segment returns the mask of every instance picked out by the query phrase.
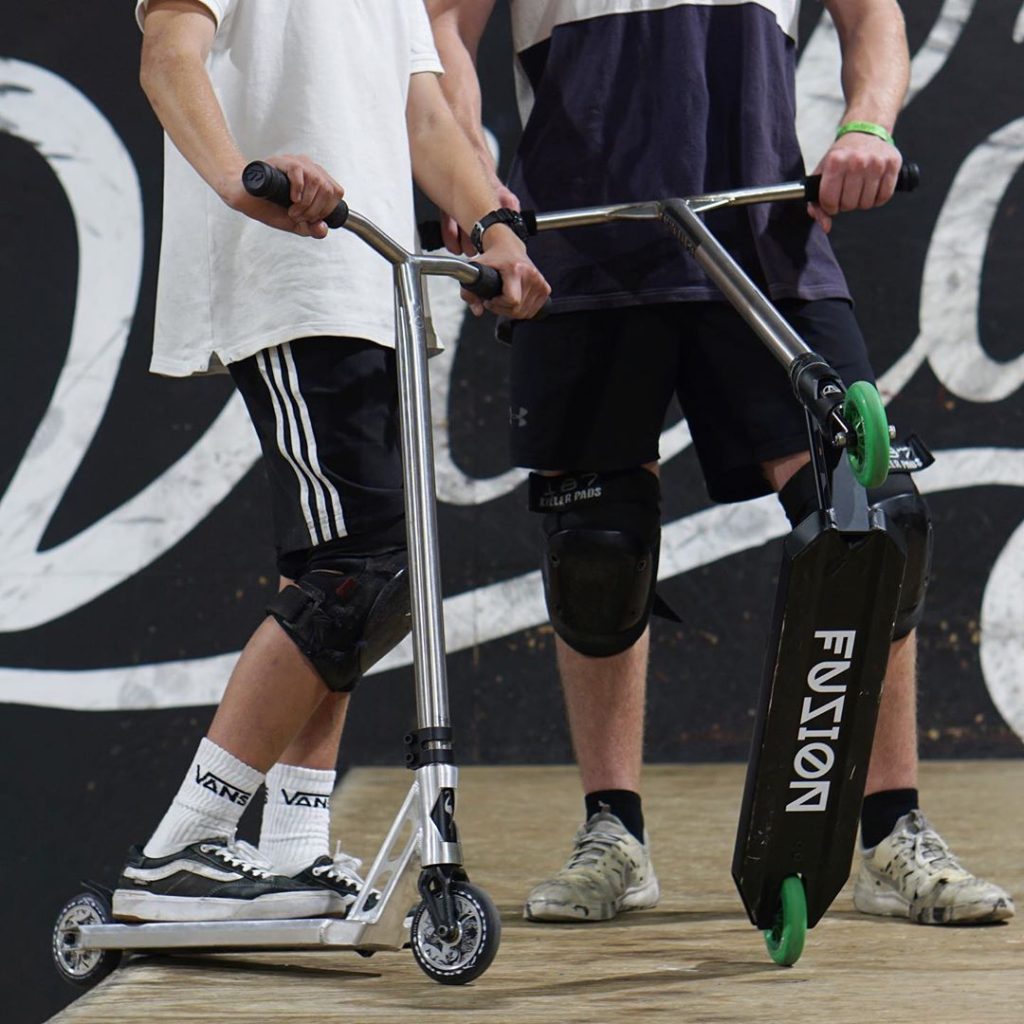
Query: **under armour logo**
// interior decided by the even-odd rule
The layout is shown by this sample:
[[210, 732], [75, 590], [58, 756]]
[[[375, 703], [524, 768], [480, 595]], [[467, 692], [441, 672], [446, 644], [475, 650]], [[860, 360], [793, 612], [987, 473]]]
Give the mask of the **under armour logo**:
[[524, 407], [520, 407], [517, 411], [511, 408], [509, 410], [509, 419], [510, 425], [515, 425], [522, 428], [526, 426], [526, 421], [528, 410]]

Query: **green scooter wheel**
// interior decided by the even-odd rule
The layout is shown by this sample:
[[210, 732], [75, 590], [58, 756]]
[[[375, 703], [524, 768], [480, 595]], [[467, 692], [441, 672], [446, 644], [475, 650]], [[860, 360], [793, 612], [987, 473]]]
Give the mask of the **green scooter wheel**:
[[784, 879], [780, 890], [779, 905], [772, 928], [764, 931], [765, 942], [771, 959], [776, 963], [783, 966], [791, 966], [796, 963], [803, 951], [807, 928], [807, 910], [806, 897], [803, 883], [799, 877], [794, 875]]
[[855, 479], [866, 488], [879, 487], [888, 476], [890, 449], [889, 427], [883, 404], [876, 388], [868, 381], [857, 381], [852, 384], [846, 393], [843, 404], [843, 416], [850, 428], [846, 451]]

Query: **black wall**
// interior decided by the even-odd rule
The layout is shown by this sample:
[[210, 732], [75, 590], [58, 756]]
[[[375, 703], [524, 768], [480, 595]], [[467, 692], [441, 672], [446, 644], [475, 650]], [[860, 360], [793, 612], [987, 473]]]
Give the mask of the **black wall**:
[[[6, 823], [1, 860], [12, 889], [4, 901], [1, 1006], [8, 1022], [40, 1022], [70, 999], [49, 966], [47, 943], [54, 913], [83, 876], [114, 880], [125, 849], [154, 827], [212, 713], [211, 705], [128, 711], [147, 702], [130, 683], [119, 700], [88, 711], [90, 693], [128, 668], [226, 655], [243, 645], [274, 583], [262, 477], [253, 469], [179, 541], [115, 585], [85, 601], [64, 600], [80, 570], [73, 541], [160, 476], [198, 442], [230, 399], [226, 380], [168, 381], [148, 375], [161, 188], [161, 136], [135, 80], [139, 38], [129, 3], [46, 7], [17, 0], [0, 48], [0, 295], [3, 365], [0, 381], [0, 496], [27, 460], [35, 482], [64, 471], [58, 455], [35, 436], [69, 352], [82, 245], [56, 168], [90, 153], [63, 153], [12, 121], [10, 101], [26, 98], [14, 62], [46, 68], [89, 98], [127, 148], [139, 178], [146, 230], [139, 295], [109, 400], [59, 503], [39, 505], [41, 555], [68, 543], [69, 558], [36, 575], [10, 552], [22, 550], [9, 503], [0, 509], [0, 658], [0, 822]], [[925, 757], [1021, 756], [1022, 702], [1009, 683], [1017, 669], [1010, 586], [1024, 564], [1011, 539], [1024, 513], [1024, 404], [1012, 379], [1020, 353], [1024, 133], [1019, 0], [985, 0], [974, 5], [946, 60], [908, 107], [898, 129], [900, 147], [925, 169], [921, 191], [870, 214], [840, 218], [834, 235], [880, 375], [906, 355], [924, 323], [931, 332], [961, 321], [972, 239], [983, 252], [976, 324], [986, 353], [1007, 366], [984, 394], [955, 370], [971, 361], [955, 354], [938, 370], [925, 361], [899, 386], [889, 417], [918, 431], [947, 464], [963, 467], [930, 487], [936, 527], [935, 571], [921, 641], [921, 748]], [[741, 759], [746, 753], [778, 557], [777, 542], [756, 542], [672, 576], [661, 587], [684, 622], [654, 624], [648, 754], [653, 761]], [[571, 758], [553, 666], [551, 632], [538, 621], [533, 627], [455, 651], [448, 662], [460, 762], [565, 762]], [[520, 486], [481, 504], [441, 504], [440, 521], [446, 596], [509, 580], [537, 567], [537, 539]], [[486, 479], [505, 473], [505, 351], [490, 340], [488, 324], [466, 323], [450, 368], [449, 437], [453, 462], [470, 478]], [[402, 735], [414, 717], [410, 670], [402, 668], [377, 675], [361, 689], [346, 740], [343, 763], [400, 764]], [[504, 20], [497, 18], [484, 45], [485, 119], [508, 154], [517, 132]], [[682, 524], [708, 505], [692, 451], [669, 460], [664, 477], [665, 524]], [[20, 627], [11, 590], [22, 586], [66, 610], [39, 623]], [[919, 52], [942, 6], [938, 0], [906, 5], [913, 49]], [[987, 174], [958, 179], [978, 148], [998, 132], [997, 144], [974, 159], [1013, 165], [996, 188]], [[132, 554], [110, 528], [107, 568], [118, 578]], [[85, 431], [73, 388], [57, 433]], [[808, 39], [820, 14], [808, 3], [802, 28]], [[116, 223], [114, 205], [97, 229]], [[92, 368], [77, 368], [84, 389]]]

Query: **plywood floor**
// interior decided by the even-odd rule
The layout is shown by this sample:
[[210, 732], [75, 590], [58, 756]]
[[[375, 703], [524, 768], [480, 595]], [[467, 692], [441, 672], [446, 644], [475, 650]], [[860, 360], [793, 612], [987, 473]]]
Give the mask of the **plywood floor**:
[[[608, 1022], [766, 1022], [823, 1021], [833, 1024], [918, 1020], [932, 1024], [1022, 1024], [1024, 1017], [1024, 762], [926, 763], [921, 778], [925, 809], [966, 865], [997, 880], [1015, 894], [1020, 916], [1007, 924], [983, 928], [930, 928], [857, 914], [845, 889], [823, 921], [809, 933], [805, 956], [790, 970], [770, 963], [759, 934], [748, 924], [728, 873], [743, 774], [740, 765], [655, 766], [645, 776], [645, 806], [663, 898], [659, 907], [602, 924], [547, 926], [521, 920], [521, 899], [531, 884], [557, 867], [566, 856], [581, 808], [574, 770], [568, 767], [469, 768], [461, 771], [458, 814], [467, 868], [500, 907], [504, 932], [497, 960], [476, 983], [463, 987], [439, 987], [419, 971], [409, 952], [378, 954], [370, 961], [349, 952], [135, 958], [52, 1020], [61, 1024], [193, 1024], [328, 1024], [336, 1022]], [[350, 772], [335, 795], [335, 822], [347, 848], [368, 859], [394, 815], [410, 780], [404, 769], [361, 769]]]

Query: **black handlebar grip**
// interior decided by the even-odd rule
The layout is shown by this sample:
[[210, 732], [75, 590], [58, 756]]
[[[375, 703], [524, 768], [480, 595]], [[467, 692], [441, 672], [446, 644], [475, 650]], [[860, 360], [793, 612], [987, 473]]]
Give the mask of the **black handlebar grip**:
[[492, 299], [502, 294], [503, 284], [500, 272], [494, 268], [483, 264], [477, 264], [478, 278], [473, 284], [463, 284], [465, 290], [483, 299]]
[[[290, 183], [287, 175], [278, 168], [264, 161], [252, 161], [243, 169], [242, 182], [247, 192], [257, 198], [265, 199], [287, 209], [293, 204], [290, 195]], [[342, 200], [324, 220], [329, 228], [338, 228], [343, 226], [348, 218], [349, 210], [347, 204]]]
[[[435, 251], [444, 247], [440, 220], [426, 220], [418, 223], [417, 227], [422, 249], [426, 251]], [[538, 233], [537, 216], [535, 211], [527, 209], [521, 212], [525, 229], [530, 237], [534, 236]]]
[[421, 246], [424, 251], [435, 251], [444, 247], [440, 220], [427, 220], [418, 223], [417, 227]]
[[257, 198], [262, 198], [281, 206], [286, 207], [291, 205], [290, 184], [286, 174], [276, 167], [263, 161], [252, 161], [243, 169], [242, 182], [247, 192]]
[[[915, 190], [920, 182], [920, 169], [918, 164], [914, 162], [904, 162], [900, 169], [894, 191], [903, 192], [910, 192]], [[807, 201], [811, 203], [817, 203], [819, 198], [819, 191], [821, 179], [821, 175], [812, 175], [803, 179]]]

